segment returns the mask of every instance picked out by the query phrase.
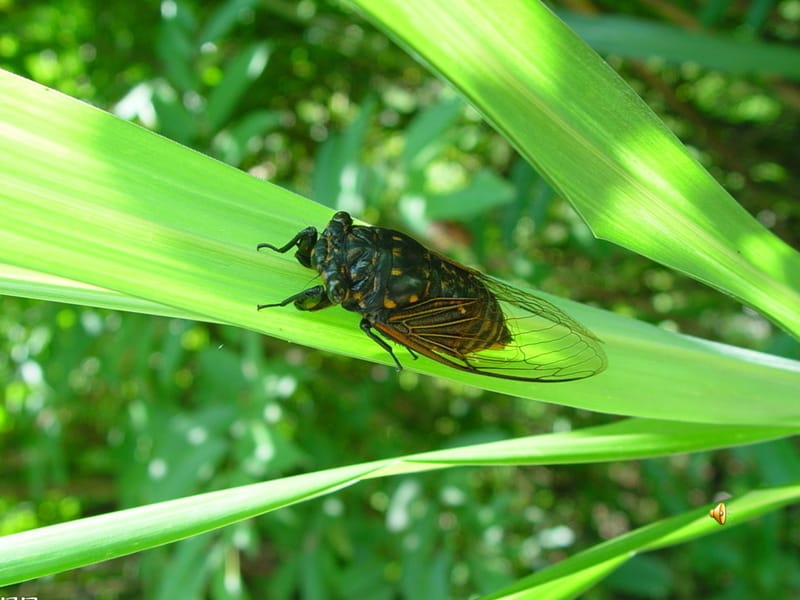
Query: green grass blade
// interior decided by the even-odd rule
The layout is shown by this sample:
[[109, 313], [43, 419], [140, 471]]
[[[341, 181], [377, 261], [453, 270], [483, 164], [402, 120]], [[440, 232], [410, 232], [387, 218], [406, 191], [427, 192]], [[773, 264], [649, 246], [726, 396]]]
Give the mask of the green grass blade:
[[[686, 542], [699, 537], [720, 531], [720, 526], [708, 516], [709, 508], [705, 507], [670, 518], [659, 521], [579, 553], [555, 565], [540, 571], [504, 589], [485, 597], [484, 600], [491, 600], [527, 598], [571, 598], [571, 595], [543, 595], [561, 582], [566, 588], [572, 579], [584, 580], [587, 571], [591, 573], [601, 565], [619, 566], [629, 557], [636, 553], [654, 550]], [[726, 501], [729, 522], [723, 527], [732, 527], [787, 505], [800, 502], [800, 484], [752, 491], [734, 499]]]
[[75, 304], [162, 316], [174, 317], [198, 320], [211, 320], [206, 317], [183, 310], [128, 296], [113, 291], [47, 274], [7, 265], [0, 264], [0, 289], [4, 294], [28, 298]]
[[754, 307], [795, 335], [800, 337], [800, 254], [761, 226], [700, 166], [661, 121], [612, 69], [540, 2], [505, 2], [501, 11], [494, 4], [476, 0], [463, 1], [456, 12], [448, 0], [352, 0], [371, 20], [453, 83], [579, 212], [595, 234], [689, 275]]
[[0, 585], [6, 585], [151, 548], [232, 524], [243, 519], [314, 498], [368, 478], [381, 477], [463, 465], [523, 465], [613, 461], [625, 458], [637, 459], [759, 442], [788, 435], [797, 431], [787, 427], [718, 427], [672, 422], [633, 420], [569, 432], [536, 436], [414, 455], [323, 471], [173, 500], [51, 526], [0, 538]]
[[0, 538], [0, 586], [27, 580], [151, 548], [209, 531], [285, 506], [293, 504], [339, 489], [356, 481], [382, 463], [371, 465], [356, 465], [173, 500], [87, 518]]
[[593, 565], [587, 566], [568, 575], [549, 581], [534, 585], [526, 589], [512, 591], [508, 593], [502, 592], [497, 595], [491, 595], [490, 598], [506, 600], [564, 600], [578, 598], [581, 593], [591, 588], [627, 561], [632, 556], [628, 555], [619, 555]]
[[562, 433], [534, 436], [426, 453], [406, 458], [409, 462], [444, 463], [450, 465], [487, 465], [578, 464], [642, 459], [674, 454], [704, 451], [736, 445], [749, 444], [800, 433], [799, 427], [751, 427], [712, 425], [641, 419], [627, 419], [615, 423]]
[[[0, 254], [8, 265], [88, 284], [202, 319], [232, 324], [321, 349], [389, 365], [391, 358], [358, 329], [358, 317], [338, 308], [311, 314], [287, 308], [256, 312], [256, 304], [281, 300], [311, 285], [315, 276], [289, 256], [255, 252], [258, 242], [283, 243], [308, 224], [325, 225], [332, 211], [208, 158], [98, 110], [9, 74], [0, 72], [0, 84], [6, 93], [0, 97], [0, 214], [4, 215]], [[542, 294], [604, 339], [610, 367], [598, 377], [564, 384], [529, 384], [461, 373], [423, 358], [413, 362], [400, 348], [398, 353], [406, 368], [508, 394], [630, 416], [702, 422], [777, 425], [800, 423], [800, 405], [795, 401], [800, 384], [800, 363], [677, 335], [613, 314]], [[74, 302], [86, 301], [85, 293], [76, 293]], [[63, 292], [51, 299], [65, 301]]]
[[704, 32], [690, 31], [663, 23], [622, 16], [602, 15], [596, 16], [565, 12], [559, 12], [559, 16], [594, 49], [604, 54], [647, 60], [655, 57], [677, 64], [690, 62], [712, 70], [739, 75], [768, 73], [796, 80], [800, 79], [800, 50], [792, 46], [768, 43], [748, 37], [735, 37]]

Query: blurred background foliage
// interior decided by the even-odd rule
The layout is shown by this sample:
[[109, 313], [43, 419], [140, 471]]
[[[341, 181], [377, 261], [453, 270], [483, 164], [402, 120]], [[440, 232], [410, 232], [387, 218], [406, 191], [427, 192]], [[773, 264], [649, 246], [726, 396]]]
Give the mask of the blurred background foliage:
[[[377, 224], [402, 228], [449, 255], [498, 275], [682, 332], [799, 359], [798, 343], [731, 299], [636, 255], [594, 238], [570, 207], [446, 85], [339, 2], [256, 0], [105, 3], [92, 0], [4, 1], [0, 1], [0, 66], [108, 110], [242, 169]], [[0, 534], [204, 491], [400, 454], [604, 423], [611, 417], [506, 397], [308, 350], [229, 327], [3, 297], [0, 308]], [[471, 468], [374, 481], [177, 544], [0, 591], [44, 598], [463, 598], [490, 591], [527, 573], [643, 524], [712, 501], [716, 495], [798, 480], [800, 465], [794, 439], [745, 448], [624, 464], [517, 468]], [[800, 0], [564, 1], [551, 6], [604, 55], [729, 191], [768, 228], [794, 248], [800, 247], [800, 90], [795, 65], [779, 57], [800, 42]], [[586, 598], [788, 598], [800, 596], [800, 513], [795, 507], [684, 546], [636, 557]]]

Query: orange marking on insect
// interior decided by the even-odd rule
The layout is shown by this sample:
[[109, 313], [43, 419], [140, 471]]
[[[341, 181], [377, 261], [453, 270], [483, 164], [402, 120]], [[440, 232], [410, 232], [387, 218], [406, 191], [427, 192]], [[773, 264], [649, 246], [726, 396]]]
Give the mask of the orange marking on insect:
[[396, 276], [402, 275], [403, 271], [399, 268], [393, 267], [390, 271], [391, 275]]
[[383, 305], [384, 308], [388, 309], [392, 309], [397, 307], [397, 303], [394, 301], [388, 298], [384, 298]]
[[409, 303], [415, 303], [419, 301], [419, 296], [415, 294], [411, 294], [408, 299]]

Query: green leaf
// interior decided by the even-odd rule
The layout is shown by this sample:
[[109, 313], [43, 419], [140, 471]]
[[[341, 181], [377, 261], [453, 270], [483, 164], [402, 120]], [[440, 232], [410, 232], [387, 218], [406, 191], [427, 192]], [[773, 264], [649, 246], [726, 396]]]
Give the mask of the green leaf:
[[438, 153], [442, 142], [442, 136], [452, 125], [465, 106], [459, 97], [450, 97], [436, 103], [418, 114], [411, 122], [406, 131], [403, 158], [407, 170], [412, 172], [424, 170]]
[[320, 203], [333, 208], [337, 207], [346, 210], [363, 209], [364, 168], [361, 164], [361, 153], [364, 146], [368, 125], [375, 112], [377, 105], [375, 99], [369, 98], [362, 104], [358, 117], [345, 131], [332, 134], [321, 146], [316, 158], [312, 184], [313, 196]]
[[214, 154], [228, 164], [238, 165], [247, 154], [252, 150], [250, 146], [252, 141], [257, 140], [267, 132], [277, 128], [281, 122], [280, 113], [266, 110], [258, 110], [248, 113], [215, 136], [212, 146], [214, 150]]
[[753, 306], [795, 335], [800, 337], [800, 254], [761, 226], [695, 161], [687, 150], [624, 81], [540, 2], [507, 2], [500, 11], [493, 4], [477, 0], [464, 0], [455, 12], [448, 0], [352, 0], [369, 19], [454, 84], [519, 151], [574, 206], [598, 237], [607, 239], [693, 277]]
[[211, 42], [215, 43], [226, 36], [231, 36], [231, 30], [235, 28], [242, 20], [244, 15], [255, 8], [258, 4], [258, 0], [231, 0], [219, 5], [210, 16], [207, 22], [205, 23], [199, 36], [201, 43]]
[[[151, 548], [222, 527], [247, 518], [335, 491], [364, 479], [424, 471], [459, 465], [485, 465], [546, 464], [619, 460], [623, 458], [643, 458], [757, 442], [787, 435], [797, 431], [786, 427], [715, 427], [682, 423], [631, 420], [578, 431], [537, 436], [425, 453], [323, 471], [173, 500], [88, 518], [3, 537], [0, 546], [0, 585], [6, 585]], [[658, 543], [660, 538], [647, 538], [648, 547]], [[743, 520], [749, 514], [737, 508]]]
[[599, 561], [595, 564], [586, 566], [566, 576], [542, 583], [533, 585], [525, 589], [518, 589], [516, 586], [507, 592], [499, 592], [483, 598], [485, 600], [494, 599], [501, 600], [545, 600], [570, 599], [579, 597], [581, 593], [591, 588], [623, 564], [629, 560], [630, 555], [619, 555], [604, 561]]
[[197, 49], [192, 37], [192, 32], [195, 27], [195, 16], [189, 7], [184, 3], [177, 3], [170, 6], [171, 13], [163, 19], [158, 30], [155, 48], [159, 58], [163, 64], [169, 81], [174, 87], [182, 92], [194, 91], [197, 84], [197, 77], [190, 67]]
[[660, 58], [672, 63], [682, 64], [688, 62], [718, 71], [739, 75], [755, 73], [762, 75], [768, 73], [796, 80], [800, 78], [800, 50], [787, 45], [772, 44], [746, 37], [734, 37], [702, 32], [689, 31], [661, 23], [620, 16], [593, 16], [563, 12], [558, 15], [590, 45], [600, 53], [642, 59]]
[[465, 221], [479, 216], [494, 208], [509, 204], [514, 200], [515, 192], [511, 184], [488, 169], [478, 170], [467, 185], [459, 189], [450, 192], [432, 196], [427, 199], [425, 207], [425, 217], [434, 220], [443, 220], [452, 219]]
[[[389, 355], [359, 331], [357, 315], [338, 309], [305, 314], [288, 307], [257, 312], [256, 304], [279, 301], [309, 286], [313, 274], [289, 256], [255, 252], [258, 242], [283, 244], [308, 225], [323, 226], [331, 216], [330, 210], [208, 158], [108, 114], [7, 73], [0, 73], [0, 83], [6, 92], [0, 99], [0, 212], [4, 218], [4, 231], [0, 239], [0, 255], [8, 265], [95, 286], [117, 294], [108, 298], [121, 305], [120, 295], [131, 298], [130, 310], [140, 310], [149, 303], [162, 314], [165, 308], [188, 317], [233, 324], [331, 352], [392, 365]], [[597, 377], [565, 384], [529, 384], [463, 373], [425, 359], [401, 358], [406, 368], [517, 396], [624, 415], [699, 422], [779, 425], [800, 423], [800, 405], [795, 401], [800, 380], [800, 363], [675, 334], [607, 312], [541, 294], [588, 327], [603, 340], [610, 367]], [[57, 292], [52, 299], [65, 300], [65, 292]], [[20, 282], [14, 279], [9, 286], [18, 289]]]
[[384, 463], [358, 465], [336, 469], [173, 500], [88, 518], [3, 537], [0, 546], [0, 585], [6, 585], [154, 547], [215, 529], [272, 510], [336, 490], [353, 482]]
[[[582, 582], [595, 576], [598, 570], [603, 574], [607, 574], [611, 567], [617, 567], [635, 553], [654, 550], [682, 543], [718, 531], [720, 526], [708, 516], [708, 508], [704, 507], [677, 516], [662, 520], [581, 552], [515, 583], [507, 588], [486, 596], [484, 600], [532, 598], [574, 598], [569, 589], [582, 590]], [[786, 505], [798, 502], [800, 498], [800, 484], [752, 491], [726, 502], [729, 519], [725, 527], [735, 526]], [[561, 593], [563, 589], [570, 593]]]
[[206, 111], [210, 129], [215, 132], [220, 129], [229, 119], [232, 112], [252, 82], [262, 74], [267, 64], [270, 53], [268, 45], [264, 43], [257, 43], [245, 48], [226, 66], [225, 74], [209, 96]]

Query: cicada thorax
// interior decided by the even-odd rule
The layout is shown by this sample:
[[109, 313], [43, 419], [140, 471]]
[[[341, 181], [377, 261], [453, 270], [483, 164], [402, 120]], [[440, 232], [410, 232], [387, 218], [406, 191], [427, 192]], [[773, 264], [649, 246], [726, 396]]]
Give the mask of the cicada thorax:
[[314, 252], [314, 262], [324, 281], [330, 300], [348, 309], [362, 314], [377, 328], [407, 341], [414, 340], [433, 349], [459, 358], [486, 349], [501, 349], [512, 340], [499, 302], [473, 271], [456, 264], [430, 251], [410, 237], [390, 229], [355, 226], [343, 219], [334, 219], [321, 235]]

